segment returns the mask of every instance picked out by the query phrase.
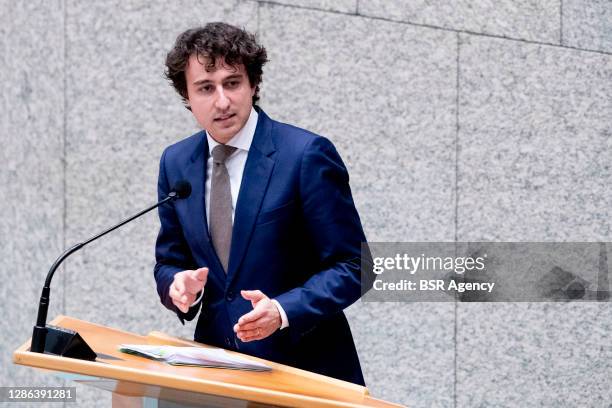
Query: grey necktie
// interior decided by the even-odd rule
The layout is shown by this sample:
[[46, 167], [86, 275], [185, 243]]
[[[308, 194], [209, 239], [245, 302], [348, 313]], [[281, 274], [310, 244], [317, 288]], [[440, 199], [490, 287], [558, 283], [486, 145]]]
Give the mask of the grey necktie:
[[212, 154], [213, 162], [210, 201], [210, 210], [209, 231], [211, 235], [213, 245], [226, 273], [228, 270], [229, 257], [232, 237], [232, 202], [229, 175], [225, 163], [226, 159], [237, 149], [234, 147], [221, 144], [213, 148]]

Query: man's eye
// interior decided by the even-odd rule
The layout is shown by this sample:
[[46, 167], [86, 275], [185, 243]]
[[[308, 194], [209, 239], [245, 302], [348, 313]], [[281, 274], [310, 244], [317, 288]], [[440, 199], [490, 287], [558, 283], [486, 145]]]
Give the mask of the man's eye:
[[201, 92], [205, 92], [207, 93], [211, 91], [212, 89], [212, 87], [210, 86], [204, 86], [200, 87], [200, 89]]
[[237, 81], [230, 81], [227, 83], [227, 87], [230, 88], [236, 88], [239, 84], [241, 82]]

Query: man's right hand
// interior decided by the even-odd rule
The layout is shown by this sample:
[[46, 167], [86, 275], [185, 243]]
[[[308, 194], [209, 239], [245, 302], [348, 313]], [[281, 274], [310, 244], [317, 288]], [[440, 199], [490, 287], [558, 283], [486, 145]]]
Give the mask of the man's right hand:
[[186, 270], [175, 274], [173, 282], [170, 286], [169, 295], [174, 305], [183, 313], [187, 313], [190, 307], [195, 300], [198, 293], [203, 290], [207, 280], [208, 268], [204, 267], [196, 270]]

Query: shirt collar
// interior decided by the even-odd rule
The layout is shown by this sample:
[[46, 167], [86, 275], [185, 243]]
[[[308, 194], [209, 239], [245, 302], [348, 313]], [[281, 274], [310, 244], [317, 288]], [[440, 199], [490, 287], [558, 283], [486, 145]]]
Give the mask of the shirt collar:
[[[252, 142], [256, 128], [258, 119], [258, 113], [252, 108], [248, 119], [243, 128], [238, 131], [226, 144], [248, 152]], [[206, 132], [207, 139], [208, 141], [209, 153], [212, 157], [212, 152], [213, 148], [220, 144], [210, 136], [207, 130]]]

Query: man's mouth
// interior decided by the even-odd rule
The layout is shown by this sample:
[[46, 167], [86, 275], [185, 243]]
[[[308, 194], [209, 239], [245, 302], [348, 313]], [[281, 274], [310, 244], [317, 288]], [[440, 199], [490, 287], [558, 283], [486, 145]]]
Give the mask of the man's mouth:
[[221, 122], [229, 119], [235, 116], [235, 115], [233, 112], [232, 114], [222, 115], [224, 116], [219, 116], [214, 119], [214, 121]]

